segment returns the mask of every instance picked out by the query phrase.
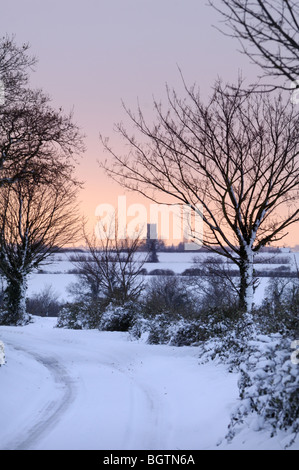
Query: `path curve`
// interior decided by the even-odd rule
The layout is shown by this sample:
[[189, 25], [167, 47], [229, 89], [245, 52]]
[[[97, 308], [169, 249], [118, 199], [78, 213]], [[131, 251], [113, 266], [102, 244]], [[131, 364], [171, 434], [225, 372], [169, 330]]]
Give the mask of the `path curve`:
[[29, 355], [48, 370], [52, 378], [55, 382], [56, 387], [61, 390], [61, 397], [57, 400], [49, 400], [41, 410], [39, 410], [39, 420], [33, 425], [30, 428], [21, 430], [19, 435], [14, 438], [13, 443], [7, 445], [6, 448], [16, 450], [27, 450], [33, 447], [35, 443], [57, 424], [61, 416], [72, 403], [76, 395], [76, 388], [74, 380], [69, 376], [64, 368], [55, 357], [43, 356], [34, 352], [30, 352], [24, 348], [16, 346], [10, 343], [9, 345], [15, 349]]
[[[36, 408], [36, 420], [31, 423], [30, 427], [24, 427], [20, 429], [18, 434], [6, 445], [4, 450], [26, 450], [39, 448], [40, 442], [46, 439], [48, 434], [52, 431], [55, 433], [55, 427], [63, 418], [65, 413], [69, 410], [76, 399], [80, 399], [81, 378], [70, 374], [58, 358], [52, 355], [41, 354], [33, 351], [29, 351], [26, 347], [14, 344], [12, 341], [7, 342], [10, 347], [27, 355], [47, 369], [53, 382], [55, 382], [55, 388], [59, 390], [59, 397], [55, 399], [50, 399], [43, 404], [40, 409]], [[131, 397], [123, 406], [128, 410], [125, 426], [124, 441], [125, 448], [131, 448], [136, 436], [136, 432], [135, 425], [139, 430], [139, 440], [148, 448], [154, 448], [158, 445], [159, 431], [159, 414], [161, 410], [159, 404], [159, 399], [154, 389], [148, 387], [133, 376], [124, 368], [118, 363], [116, 354], [106, 353], [102, 358], [98, 365], [102, 370], [109, 370], [121, 375], [128, 388], [128, 392]], [[144, 423], [138, 415], [138, 408], [136, 408], [133, 397], [137, 393], [144, 404], [143, 415], [143, 420], [146, 416], [147, 424], [144, 430]]]

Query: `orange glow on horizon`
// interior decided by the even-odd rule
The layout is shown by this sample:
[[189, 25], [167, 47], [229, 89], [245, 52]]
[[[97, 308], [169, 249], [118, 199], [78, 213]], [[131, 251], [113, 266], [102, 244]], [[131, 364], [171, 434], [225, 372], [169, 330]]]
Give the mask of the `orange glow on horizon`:
[[[81, 209], [82, 215], [87, 219], [87, 226], [89, 233], [93, 233], [98, 220], [95, 214], [98, 206], [102, 204], [110, 204], [113, 208], [117, 209], [118, 205], [118, 198], [122, 196], [126, 196], [126, 209], [133, 208], [133, 205], [138, 204], [144, 207], [148, 217], [146, 222], [150, 223], [149, 217], [150, 211], [150, 206], [153, 202], [142, 196], [136, 193], [131, 192], [127, 192], [118, 184], [110, 180], [107, 176], [103, 175], [102, 171], [98, 166], [97, 171], [97, 175], [93, 174], [89, 179], [80, 195]], [[298, 233], [299, 223], [289, 226], [289, 233], [279, 242], [271, 244], [273, 246], [284, 247], [288, 247], [292, 248], [299, 244], [299, 240]], [[169, 240], [165, 240], [165, 244], [177, 244], [184, 239], [178, 240], [177, 238], [173, 239], [170, 236]], [[137, 212], [135, 215], [128, 215], [127, 212], [126, 219], [128, 223], [137, 216]], [[167, 201], [165, 197], [165, 204]]]
[[[100, 140], [94, 138], [89, 140], [89, 147], [88, 151], [84, 156], [77, 170], [79, 179], [85, 181], [84, 189], [80, 193], [79, 198], [82, 216], [86, 217], [87, 223], [87, 228], [90, 234], [94, 232], [98, 220], [95, 214], [97, 207], [101, 204], [109, 204], [117, 210], [118, 202], [118, 198], [126, 195], [127, 209], [134, 204], [141, 204], [146, 208], [148, 219], [145, 223], [150, 223], [149, 217], [150, 211], [149, 206], [154, 203], [144, 196], [135, 192], [126, 190], [120, 185], [108, 177], [100, 167], [98, 162], [104, 160], [107, 155], [102, 154]], [[299, 240], [298, 233], [299, 223], [289, 226], [289, 233], [281, 240], [270, 245], [281, 247], [294, 247], [299, 245]], [[171, 244], [177, 245], [181, 241], [183, 241], [183, 237], [179, 240], [176, 238], [172, 240], [171, 235], [168, 240], [164, 240], [166, 245]], [[160, 199], [166, 203], [177, 203], [174, 199], [162, 194]], [[127, 221], [130, 222], [135, 216], [127, 216]], [[82, 240], [78, 245], [84, 244]]]

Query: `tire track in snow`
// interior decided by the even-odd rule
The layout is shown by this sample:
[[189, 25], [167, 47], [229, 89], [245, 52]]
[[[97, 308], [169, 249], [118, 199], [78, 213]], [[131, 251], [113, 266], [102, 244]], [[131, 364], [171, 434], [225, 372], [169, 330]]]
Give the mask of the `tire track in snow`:
[[[102, 365], [110, 368], [116, 372], [123, 375], [127, 380], [130, 393], [130, 398], [127, 404], [129, 412], [128, 420], [126, 424], [126, 431], [124, 435], [124, 449], [131, 449], [136, 446], [141, 449], [159, 449], [164, 442], [167, 443], [167, 431], [169, 431], [169, 421], [165, 418], [169, 416], [169, 410], [165, 402], [163, 403], [160, 393], [153, 387], [136, 375], [136, 365], [138, 365], [138, 359], [136, 362], [136, 357], [128, 356], [126, 364], [120, 364], [117, 356], [105, 353], [106, 362], [102, 361]], [[142, 400], [143, 405], [140, 409], [140, 399]]]
[[61, 417], [74, 400], [76, 395], [75, 383], [55, 357], [45, 356], [32, 352], [27, 351], [25, 348], [17, 347], [11, 344], [9, 345], [15, 349], [19, 350], [32, 357], [49, 371], [56, 385], [56, 388], [62, 391], [62, 395], [59, 399], [48, 401], [41, 410], [36, 410], [39, 412], [37, 421], [29, 428], [21, 430], [19, 436], [15, 438], [11, 444], [5, 447], [9, 450], [28, 450], [42, 437], [55, 426]]
[[[29, 426], [21, 428], [18, 435], [4, 447], [9, 450], [29, 450], [35, 447], [39, 441], [46, 438], [47, 433], [51, 431], [59, 422], [67, 410], [72, 404], [80, 392], [77, 387], [75, 379], [66, 372], [66, 370], [56, 357], [43, 355], [33, 351], [29, 351], [24, 347], [16, 346], [10, 342], [5, 342], [11, 347], [29, 356], [48, 370], [55, 384], [55, 388], [63, 393], [58, 398], [47, 401], [42, 408], [37, 408], [35, 422]], [[132, 444], [136, 443], [136, 436], [138, 436], [138, 445], [151, 449], [157, 448], [158, 443], [160, 415], [160, 403], [155, 391], [151, 389], [133, 374], [129, 367], [131, 358], [129, 358], [127, 366], [118, 362], [117, 355], [105, 354], [97, 365], [112, 370], [126, 378], [132, 399], [127, 404], [129, 413], [128, 413], [126, 425], [126, 431], [124, 435], [124, 442], [125, 448], [131, 448]], [[141, 415], [141, 410], [138, 405], [141, 399], [144, 405]], [[136, 403], [134, 397], [138, 398]]]
[[[97, 367], [101, 366], [121, 375], [125, 379], [128, 389], [127, 401], [122, 403], [123, 409], [127, 412], [119, 414], [123, 417], [124, 434], [122, 443], [125, 449], [129, 449], [136, 444], [139, 448], [154, 449], [160, 448], [162, 442], [168, 441], [165, 437], [170, 424], [167, 404], [161, 399], [161, 395], [150, 382], [150, 377], [146, 380], [137, 373], [136, 368], [138, 361], [134, 352], [122, 356], [121, 361], [117, 351], [113, 351], [113, 346], [111, 351], [100, 351], [100, 356], [91, 351], [91, 359], [97, 361]], [[30, 424], [21, 427], [17, 435], [6, 445], [6, 449], [25, 450], [38, 447], [39, 441], [45, 441], [48, 435], [63, 418], [65, 412], [72, 406], [74, 401], [79, 398], [82, 391], [78, 382], [80, 374], [68, 372], [58, 357], [54, 357], [49, 349], [49, 354], [31, 351], [24, 345], [16, 345], [12, 342], [6, 341], [11, 347], [29, 356], [47, 369], [58, 393], [55, 394], [55, 399], [51, 398], [38, 406]], [[76, 348], [80, 362], [87, 360], [86, 355], [87, 351], [78, 344]]]
[[[167, 435], [167, 430], [165, 424], [165, 405], [162, 404], [160, 395], [152, 388], [142, 382], [135, 377], [132, 377], [132, 385], [142, 393], [145, 403], [145, 407], [142, 411], [143, 417], [139, 417], [139, 423], [143, 425], [139, 432], [142, 437], [138, 443], [141, 449], [154, 450], [164, 447], [164, 441], [166, 441], [165, 435]], [[127, 448], [129, 449], [136, 444], [136, 429], [134, 429], [133, 422], [128, 422]], [[131, 405], [132, 413], [136, 415], [140, 414], [140, 409], [136, 408], [136, 410], [133, 402]]]

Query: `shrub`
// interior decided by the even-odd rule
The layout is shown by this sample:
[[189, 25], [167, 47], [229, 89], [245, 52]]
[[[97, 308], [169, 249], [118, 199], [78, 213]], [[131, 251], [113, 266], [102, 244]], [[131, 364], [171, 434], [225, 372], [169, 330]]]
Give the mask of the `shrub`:
[[200, 257], [194, 257], [193, 260], [194, 263], [197, 264], [201, 263], [206, 264], [222, 264], [224, 263], [224, 259], [223, 257], [218, 255], [219, 256], [209, 256], [205, 258], [201, 259]]
[[188, 268], [182, 272], [182, 276], [202, 276], [204, 272], [204, 269], [202, 268]]
[[146, 324], [144, 329], [148, 332], [147, 342], [150, 344], [167, 344], [178, 347], [195, 345], [195, 344], [206, 339], [206, 330], [201, 326], [200, 322], [195, 320], [191, 321], [183, 318], [170, 319], [169, 315], [165, 313], [156, 316], [156, 317], [149, 320]]
[[298, 364], [293, 364], [290, 355], [290, 340], [278, 334], [268, 335], [260, 335], [248, 342], [247, 353], [247, 359], [243, 361], [239, 383], [241, 403], [233, 414], [227, 438], [232, 441], [238, 430], [238, 425], [251, 415], [256, 418], [254, 426], [255, 430], [268, 428], [272, 438], [280, 430], [288, 431], [288, 439], [284, 446], [289, 447], [294, 441], [299, 432], [299, 385]]
[[158, 314], [148, 322], [147, 326], [148, 330], [148, 337], [147, 342], [150, 344], [167, 344], [170, 342], [171, 334], [171, 328], [172, 322], [171, 324], [168, 317], [165, 313], [163, 314]]
[[299, 304], [299, 286], [298, 279], [275, 278], [269, 281], [266, 291], [266, 296], [261, 306], [254, 309], [254, 315], [260, 325], [260, 327], [264, 334], [269, 334], [278, 332], [284, 335], [294, 335], [299, 338], [299, 324], [298, 320]]
[[166, 314], [169, 320], [177, 316], [185, 316], [190, 318], [194, 312], [194, 300], [189, 289], [189, 292], [187, 286], [178, 276], [161, 276], [150, 280], [147, 285], [143, 298], [144, 306], [144, 313], [146, 317], [154, 317], [157, 315]]
[[61, 301], [59, 302], [57, 294], [53, 291], [51, 286], [48, 286], [43, 289], [43, 291], [39, 293], [34, 295], [30, 298], [26, 298], [26, 309], [28, 313], [32, 315], [45, 316], [57, 317], [62, 307]]
[[206, 333], [206, 341], [203, 342], [199, 351], [199, 356], [202, 362], [212, 360], [216, 360], [226, 364], [230, 372], [234, 371], [238, 372], [240, 367], [247, 354], [246, 345], [248, 340], [252, 335], [255, 328], [253, 324], [251, 316], [244, 315], [243, 313], [233, 309], [229, 310], [223, 310], [214, 308], [208, 310], [204, 321]]
[[278, 304], [267, 303], [267, 316], [265, 316], [265, 305], [255, 309], [251, 316], [215, 309], [208, 309], [204, 321], [208, 340], [201, 343], [200, 355], [201, 361], [216, 360], [226, 364], [229, 371], [239, 372], [240, 376], [238, 384], [239, 388], [240, 401], [231, 419], [227, 436], [228, 441], [234, 439], [244, 421], [255, 430], [263, 429], [269, 432], [269, 437], [273, 437], [279, 430], [285, 431], [286, 446], [291, 446], [299, 432], [299, 383], [298, 364], [292, 363], [291, 358], [292, 352], [291, 348], [292, 338], [297, 338], [298, 328], [298, 305], [293, 287], [285, 295]]
[[199, 321], [186, 321], [185, 319], [181, 319], [175, 326], [172, 333], [170, 341], [170, 345], [181, 347], [182, 346], [187, 346], [196, 345], [200, 342], [207, 340], [207, 330], [203, 327]]
[[125, 332], [130, 330], [133, 326], [135, 322], [137, 314], [136, 305], [130, 302], [122, 306], [120, 305], [109, 304], [103, 313], [99, 325], [99, 329], [105, 331], [120, 331]]
[[187, 276], [189, 284], [195, 289], [200, 297], [201, 304], [205, 309], [205, 306], [209, 306], [209, 308], [226, 309], [232, 305], [236, 305], [239, 301], [239, 295], [240, 273], [229, 269], [227, 263], [224, 264], [223, 257], [219, 256], [220, 257], [207, 257], [202, 261], [197, 257], [193, 258], [194, 263], [193, 267], [185, 271], [183, 275]]
[[59, 314], [57, 324], [56, 326], [60, 328], [79, 329], [93, 329], [98, 328], [101, 318], [103, 311], [103, 302], [100, 300], [97, 301], [93, 300], [88, 303], [84, 302], [80, 302], [68, 303], [62, 308]]
[[174, 276], [175, 274], [173, 270], [167, 269], [155, 269], [153, 270], [152, 270], [148, 273], [149, 275], [158, 276]]

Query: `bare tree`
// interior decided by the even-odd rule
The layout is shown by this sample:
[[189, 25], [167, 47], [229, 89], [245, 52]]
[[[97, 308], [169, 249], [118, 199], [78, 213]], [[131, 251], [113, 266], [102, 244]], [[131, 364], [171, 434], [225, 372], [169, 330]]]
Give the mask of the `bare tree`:
[[2, 316], [5, 321], [22, 322], [24, 318], [26, 281], [28, 274], [52, 253], [55, 246], [70, 242], [76, 218], [73, 212], [76, 189], [80, 184], [74, 172], [77, 157], [84, 151], [83, 136], [79, 128], [74, 122], [72, 113], [66, 114], [62, 109], [54, 110], [50, 98], [41, 90], [32, 90], [29, 86], [29, 75], [37, 61], [29, 53], [29, 44], [17, 45], [14, 38], [6, 36], [0, 40], [0, 162], [0, 270], [7, 282], [5, 306], [7, 315]]
[[26, 319], [26, 308], [25, 299], [28, 275], [47, 260], [49, 256], [63, 246], [75, 241], [78, 231], [78, 216], [75, 204], [76, 193], [71, 184], [43, 185], [21, 181], [1, 189], [0, 195], [0, 270], [6, 281], [6, 288], [4, 294], [4, 308], [0, 316], [2, 324], [22, 324]]
[[[118, 232], [115, 228], [115, 223], [117, 226], [117, 217], [112, 217], [111, 222], [101, 228], [101, 236], [91, 235], [87, 234], [85, 228], [83, 230], [85, 243], [88, 251], [88, 255], [86, 260], [79, 256], [74, 262], [79, 269], [79, 278], [88, 286], [89, 294], [94, 299], [102, 297], [106, 303], [111, 303], [122, 305], [129, 301], [136, 300], [143, 289], [142, 271], [146, 258], [139, 250], [143, 242], [140, 233], [131, 236], [127, 236], [123, 239], [119, 237]], [[103, 224], [100, 220], [98, 224]]]
[[79, 128], [74, 122], [72, 113], [66, 113], [61, 109], [57, 110], [53, 108], [50, 98], [41, 90], [33, 90], [28, 87], [29, 73], [37, 60], [28, 54], [29, 46], [25, 44], [21, 46], [16, 45], [14, 38], [7, 37], [0, 40], [0, 78], [5, 97], [0, 102], [0, 186], [10, 184], [23, 179], [28, 179], [41, 182], [48, 182], [55, 181], [59, 177], [66, 178], [75, 182], [74, 171], [74, 165], [77, 157], [84, 151], [83, 136]]
[[191, 277], [189, 278], [189, 282], [198, 292], [202, 292], [203, 296], [202, 302], [209, 307], [232, 307], [237, 304], [239, 293], [239, 281], [238, 270], [235, 272], [230, 269], [231, 263], [224, 263], [222, 258], [213, 256], [211, 257], [205, 258], [203, 263], [201, 257], [193, 257], [193, 271], [201, 273], [198, 275], [192, 276], [192, 269], [191, 272]]
[[4, 100], [1, 104], [6, 106], [20, 99], [20, 97], [24, 89], [28, 84], [29, 72], [32, 71], [37, 62], [37, 58], [29, 54], [30, 46], [27, 42], [20, 45], [17, 44], [14, 36], [7, 36], [0, 38], [0, 80], [4, 90]]
[[108, 161], [101, 163], [107, 174], [125, 187], [142, 194], [159, 204], [161, 194], [170, 195], [170, 200], [189, 205], [196, 213], [199, 203], [203, 208], [204, 234], [203, 245], [233, 261], [240, 269], [240, 308], [251, 312], [253, 297], [253, 255], [267, 244], [282, 239], [287, 228], [299, 220], [298, 199], [299, 167], [298, 163], [299, 141], [299, 116], [294, 107], [284, 103], [281, 96], [272, 100], [269, 94], [244, 93], [241, 82], [232, 90], [218, 82], [207, 105], [203, 103], [195, 87], [186, 88], [187, 99], [180, 99], [174, 91], [167, 90], [168, 108], [164, 112], [162, 105], [154, 101], [156, 121], [152, 126], [148, 125], [140, 108], [136, 116], [127, 108], [128, 117], [139, 133], [139, 142], [120, 123], [116, 130], [130, 147], [129, 155], [118, 155], [109, 144], [108, 139], [100, 138], [110, 157]]
[[230, 29], [231, 33], [226, 33], [240, 41], [242, 52], [248, 56], [252, 62], [258, 65], [263, 71], [263, 77], [280, 78], [284, 78], [284, 83], [270, 83], [271, 87], [278, 87], [290, 89], [291, 84], [299, 86], [297, 82], [299, 78], [299, 3], [295, 0], [223, 0], [219, 1], [209, 0], [209, 4], [213, 6], [222, 16], [227, 27]]
[[22, 96], [22, 101], [0, 110], [0, 186], [10, 184], [23, 179], [29, 179], [38, 182], [50, 183], [59, 177], [66, 178], [75, 182], [74, 171], [75, 156], [84, 151], [83, 138], [79, 128], [74, 124], [72, 113], [65, 115], [62, 110], [55, 111], [50, 105], [50, 100], [43, 92], [27, 90]]

